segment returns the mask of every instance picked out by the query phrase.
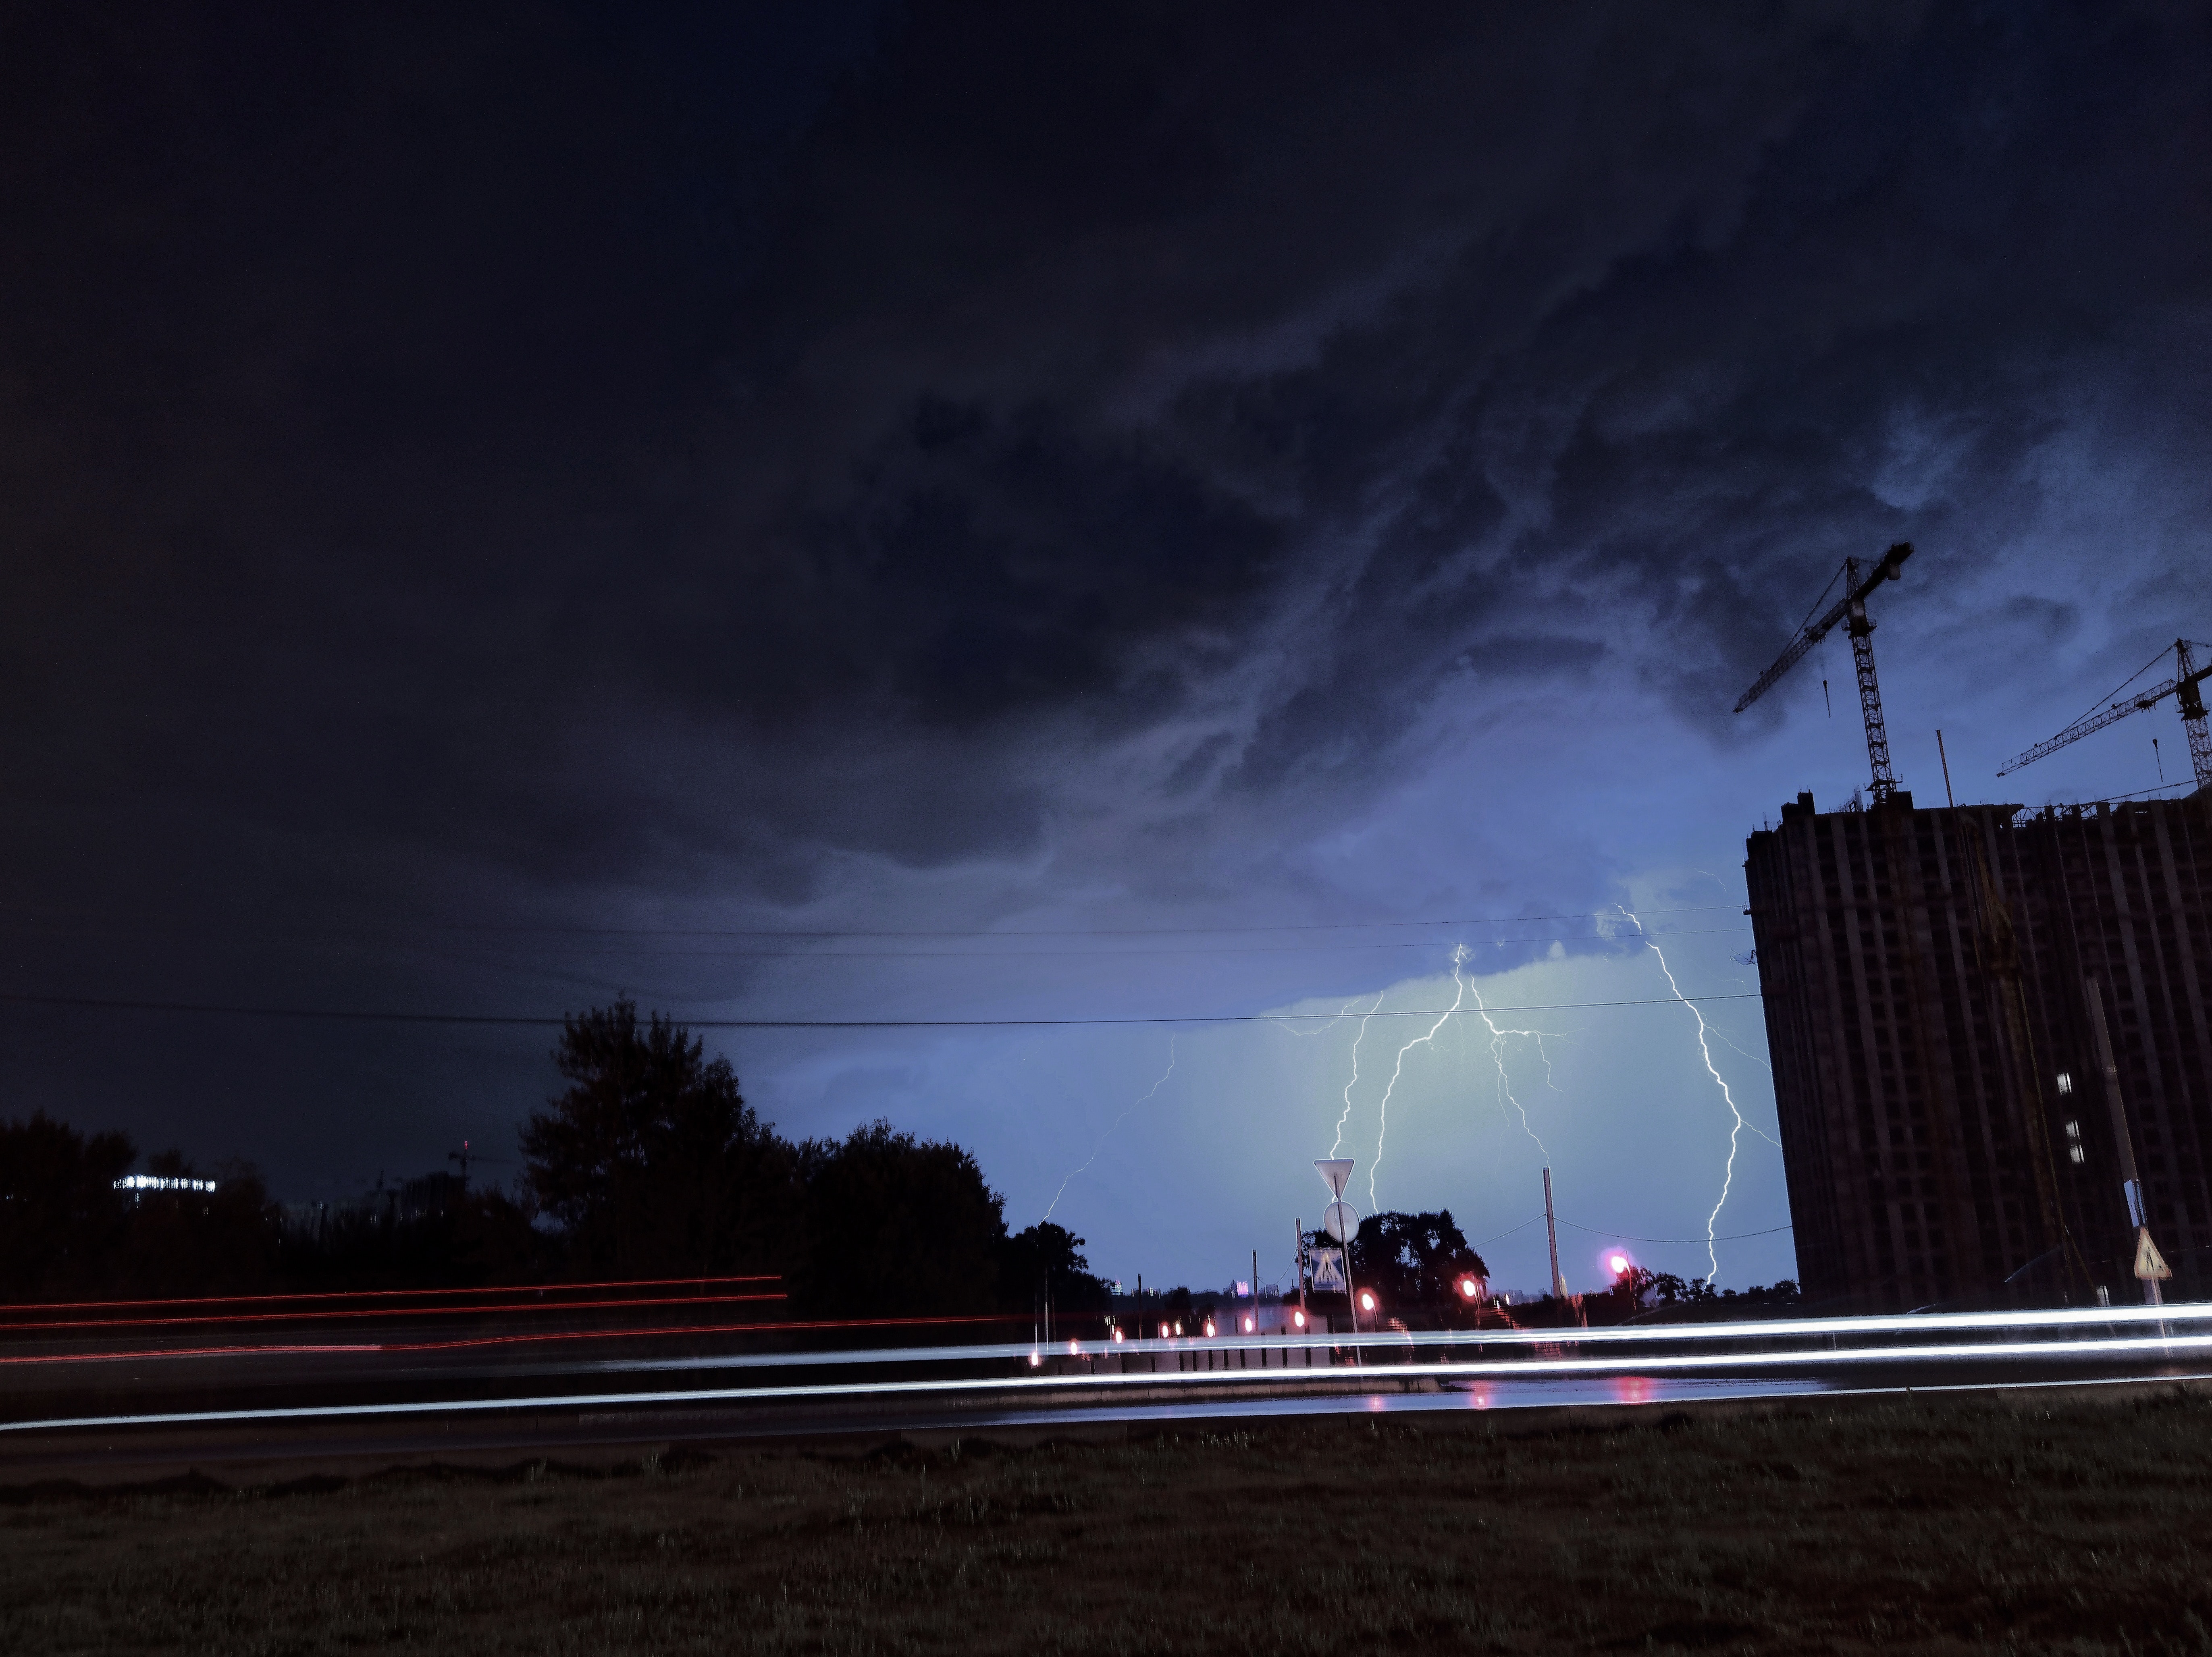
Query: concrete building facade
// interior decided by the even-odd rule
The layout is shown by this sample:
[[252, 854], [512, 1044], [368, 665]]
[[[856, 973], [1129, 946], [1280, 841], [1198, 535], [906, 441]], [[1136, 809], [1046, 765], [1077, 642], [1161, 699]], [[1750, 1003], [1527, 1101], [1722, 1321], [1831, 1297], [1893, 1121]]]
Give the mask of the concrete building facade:
[[1820, 814], [1805, 793], [1748, 841], [1746, 872], [1802, 1283], [1811, 1298], [1865, 1309], [2006, 1301], [2136, 1302], [2135, 1232], [2122, 1193], [2122, 1158], [2090, 1002], [2100, 997], [2152, 1235], [2174, 1270], [2173, 1294], [2203, 1296], [2212, 1264], [2212, 798], [2189, 798], [2027, 810], [2010, 804], [1918, 810], [1906, 793], [1886, 805]]

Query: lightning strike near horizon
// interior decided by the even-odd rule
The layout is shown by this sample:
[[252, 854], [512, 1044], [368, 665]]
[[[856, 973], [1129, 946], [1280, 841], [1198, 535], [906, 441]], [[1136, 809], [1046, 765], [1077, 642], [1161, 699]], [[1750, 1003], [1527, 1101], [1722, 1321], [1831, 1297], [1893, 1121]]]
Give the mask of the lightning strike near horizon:
[[1168, 1067], [1146, 1094], [1130, 1103], [1099, 1136], [1085, 1162], [1066, 1176], [1039, 1223], [1049, 1221], [1069, 1183], [1092, 1164], [1106, 1140], [1135, 1108], [1152, 1099], [1172, 1074], [1176, 1061], [1176, 1035], [1171, 1034]]
[[1336, 1133], [1329, 1155], [1334, 1158], [1340, 1148], [1343, 1136], [1352, 1107], [1351, 1095], [1358, 1077], [1358, 1053], [1367, 1025], [1379, 1008], [1385, 992], [1378, 992], [1376, 1004], [1362, 1018], [1352, 1052], [1352, 1075], [1344, 1091], [1344, 1109], [1336, 1126]]
[[1636, 927], [1640, 938], [1656, 956], [1674, 996], [1691, 1011], [1697, 1023], [1700, 1050], [1709, 1072], [1718, 1085], [1734, 1118], [1722, 1193], [1708, 1218], [1709, 1284], [1718, 1274], [1715, 1230], [1717, 1217], [1729, 1197], [1741, 1132], [1750, 1126], [1742, 1116], [1726, 1083], [1712, 1060], [1707, 1039], [1707, 1023], [1697, 1005], [1683, 996], [1662, 951], [1643, 927], [1639, 919], [1624, 906], [1615, 906]]
[[1456, 989], [1453, 1007], [1442, 1014], [1426, 1034], [1409, 1040], [1398, 1052], [1393, 1074], [1379, 1104], [1377, 1144], [1370, 1174], [1370, 1211], [1376, 1206], [1376, 1178], [1382, 1156], [1387, 1126], [1387, 1108], [1401, 1073], [1406, 1055], [1415, 1047], [1431, 1042], [1450, 1017], [1458, 1011], [1468, 988], [1460, 970], [1469, 952], [1465, 944], [1456, 945], [1450, 960]]

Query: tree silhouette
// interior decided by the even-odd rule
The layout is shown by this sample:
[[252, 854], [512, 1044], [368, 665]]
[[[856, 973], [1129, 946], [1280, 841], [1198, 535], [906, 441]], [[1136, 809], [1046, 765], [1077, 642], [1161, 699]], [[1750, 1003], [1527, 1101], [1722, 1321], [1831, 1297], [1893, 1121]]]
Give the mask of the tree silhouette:
[[657, 1012], [641, 1028], [634, 1002], [627, 999], [567, 1019], [553, 1057], [569, 1088], [530, 1119], [521, 1135], [526, 1189], [564, 1229], [573, 1263], [596, 1271], [675, 1276], [775, 1269], [792, 1217], [793, 1151], [745, 1103], [727, 1060], [704, 1059], [703, 1042]]
[[0, 1120], [0, 1293], [15, 1301], [97, 1292], [103, 1285], [131, 1217], [129, 1201], [113, 1185], [131, 1167], [137, 1154], [129, 1138], [119, 1132], [86, 1135], [36, 1112], [27, 1120]]
[[835, 1317], [945, 1314], [995, 1311], [999, 1299], [1000, 1251], [1006, 1241], [1002, 1198], [990, 1189], [972, 1155], [955, 1144], [922, 1141], [880, 1120], [855, 1130], [842, 1141], [810, 1142], [799, 1150], [805, 1209], [801, 1254], [792, 1283], [795, 1302], [811, 1316]]
[[1001, 1252], [1000, 1275], [1003, 1301], [1008, 1312], [1029, 1311], [1041, 1295], [1049, 1295], [1055, 1314], [1103, 1312], [1111, 1309], [1111, 1294], [1106, 1284], [1089, 1272], [1087, 1259], [1080, 1251], [1086, 1241], [1052, 1222], [1041, 1222], [1008, 1238]]
[[1487, 1278], [1487, 1266], [1469, 1246], [1448, 1210], [1413, 1214], [1386, 1211], [1363, 1218], [1352, 1242], [1352, 1270], [1358, 1288], [1375, 1290], [1386, 1308], [1437, 1307], [1454, 1304], [1460, 1299], [1452, 1285], [1463, 1272]]

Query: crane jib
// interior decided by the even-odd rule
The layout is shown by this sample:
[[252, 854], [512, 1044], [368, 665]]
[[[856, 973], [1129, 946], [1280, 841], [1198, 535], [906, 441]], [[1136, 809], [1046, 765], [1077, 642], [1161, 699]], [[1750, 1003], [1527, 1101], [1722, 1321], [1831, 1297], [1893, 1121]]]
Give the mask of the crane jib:
[[1870, 636], [1874, 624], [1866, 616], [1863, 601], [1881, 582], [1900, 579], [1901, 565], [1913, 553], [1911, 543], [1900, 542], [1893, 544], [1862, 579], [1860, 561], [1849, 557], [1844, 563], [1845, 595], [1816, 622], [1811, 622], [1744, 695], [1734, 710], [1740, 713], [1776, 683], [1839, 622], [1848, 616], [1854, 663], [1866, 731], [1874, 800], [1877, 804], [1888, 803], [1897, 792], [1875, 668]]
[[2134, 713], [2148, 710], [2170, 695], [2177, 698], [2187, 736], [2197, 786], [2212, 786], [2212, 739], [2208, 739], [2206, 711], [2197, 685], [2212, 674], [2212, 664], [2203, 669], [2195, 668], [2187, 640], [2177, 640], [2172, 648], [2177, 664], [2174, 676], [2133, 696], [2125, 697], [2089, 714], [2007, 762], [1996, 774], [2005, 776]]

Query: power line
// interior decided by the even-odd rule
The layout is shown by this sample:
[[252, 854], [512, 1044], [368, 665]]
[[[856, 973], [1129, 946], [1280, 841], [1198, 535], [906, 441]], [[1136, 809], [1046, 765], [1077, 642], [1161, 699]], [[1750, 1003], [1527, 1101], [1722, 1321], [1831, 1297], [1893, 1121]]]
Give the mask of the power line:
[[[41, 1005], [94, 1011], [185, 1014], [309, 1021], [471, 1027], [561, 1028], [568, 1022], [564, 1017], [415, 1012], [342, 1009], [295, 1008], [0, 993], [0, 1005]], [[690, 1029], [808, 1029], [1026, 1028], [1253, 1023], [1337, 1020], [1342, 1012], [1285, 1013], [1013, 1018], [819, 1019], [759, 1018], [672, 1018]], [[1490, 1007], [1493, 1014], [1679, 1005], [1690, 1002], [1760, 998], [1758, 991], [1708, 995]], [[1368, 1016], [1389, 1017], [1437, 1017], [1450, 1012], [1449, 1009], [1384, 1010]]]
[[[853, 939], [985, 939], [1030, 938], [1213, 936], [1511, 925], [1612, 918], [1613, 911], [1473, 918], [1144, 928], [914, 929], [600, 927], [495, 923], [441, 923], [408, 929], [333, 926], [315, 928], [233, 926], [211, 930], [241, 936], [312, 933], [397, 939], [436, 933], [455, 933], [624, 938]], [[1706, 913], [1741, 907], [1736, 903], [1641, 910], [1644, 915]], [[141, 924], [101, 929], [138, 933], [198, 930], [188, 925]], [[81, 930], [81, 920], [50, 913], [33, 921]]]
[[1603, 1235], [1618, 1241], [1659, 1244], [1703, 1244], [1712, 1241], [1747, 1240], [1794, 1229], [1794, 1225], [1787, 1224], [1750, 1233], [1708, 1238], [1702, 1236], [1688, 1239], [1664, 1239], [1635, 1236], [1585, 1227], [1562, 1218], [1557, 1223], [1592, 1235]]
[[[1248, 956], [1256, 954], [1416, 950], [1442, 948], [1441, 939], [1347, 943], [1255, 944], [1219, 947], [1161, 945], [1100, 950], [684, 950], [662, 952], [673, 960], [768, 959], [822, 962], [845, 960], [956, 960], [975, 961], [1047, 959], [1099, 961], [1162, 956]], [[1741, 935], [1753, 930], [1746, 925], [1720, 928], [1686, 928], [1653, 934], [1663, 938], [1710, 935]], [[1496, 944], [1606, 940], [1579, 934], [1491, 939]], [[573, 952], [599, 956], [634, 952], [621, 945], [601, 945]], [[975, 941], [985, 941], [1013, 934], [976, 934]]]

